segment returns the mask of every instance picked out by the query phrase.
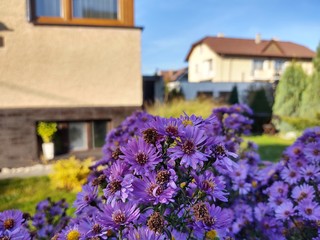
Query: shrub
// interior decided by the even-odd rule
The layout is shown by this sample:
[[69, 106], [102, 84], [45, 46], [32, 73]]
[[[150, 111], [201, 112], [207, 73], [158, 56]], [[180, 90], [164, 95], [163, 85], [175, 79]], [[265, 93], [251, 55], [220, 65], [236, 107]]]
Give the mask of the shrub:
[[89, 166], [90, 167], [92, 163], [92, 158], [88, 158], [82, 161], [73, 156], [68, 159], [62, 159], [57, 161], [53, 166], [53, 172], [49, 175], [51, 184], [54, 188], [59, 189], [64, 189], [68, 191], [73, 191], [77, 192], [81, 190], [81, 186], [86, 183], [88, 176], [90, 172]]
[[294, 129], [298, 131], [302, 131], [306, 129], [311, 127], [320, 126], [320, 113], [319, 115], [318, 113], [316, 118], [309, 118], [293, 117], [289, 117], [285, 116], [281, 117], [281, 120], [291, 125]]
[[51, 142], [54, 135], [57, 130], [57, 123], [53, 122], [39, 122], [37, 128], [37, 132], [38, 134], [42, 139], [44, 143], [48, 143]]
[[238, 90], [237, 85], [234, 85], [232, 89], [231, 93], [228, 100], [228, 103], [232, 105], [233, 104], [238, 104], [239, 102], [238, 94]]

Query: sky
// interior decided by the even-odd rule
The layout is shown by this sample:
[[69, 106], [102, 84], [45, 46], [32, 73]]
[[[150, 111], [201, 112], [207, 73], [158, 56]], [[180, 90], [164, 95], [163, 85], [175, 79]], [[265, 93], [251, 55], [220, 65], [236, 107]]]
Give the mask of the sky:
[[305, 46], [315, 51], [320, 41], [320, 0], [135, 0], [135, 24], [139, 27], [143, 27], [142, 36], [142, 73], [145, 75], [152, 75], [158, 70], [178, 69], [187, 66], [185, 58], [192, 44], [198, 40], [206, 36], [217, 36], [218, 33], [223, 33], [225, 37], [254, 38], [258, 32], [262, 39], [267, 39], [276, 38], [283, 41], [291, 41]]

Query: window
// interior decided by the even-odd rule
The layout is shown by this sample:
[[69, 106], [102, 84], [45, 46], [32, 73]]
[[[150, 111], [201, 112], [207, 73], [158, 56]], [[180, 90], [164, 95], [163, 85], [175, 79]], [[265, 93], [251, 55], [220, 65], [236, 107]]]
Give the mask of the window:
[[31, 18], [34, 23], [41, 24], [50, 24], [73, 25], [89, 25], [112, 26], [133, 26], [133, 0], [30, 0], [30, 8]]
[[278, 72], [282, 71], [284, 63], [284, 60], [275, 60], [274, 63], [274, 68], [276, 72]]
[[212, 99], [213, 97], [213, 92], [211, 91], [198, 91], [197, 94], [197, 98], [200, 99]]
[[203, 62], [204, 69], [204, 73], [208, 74], [212, 72], [213, 68], [213, 64], [212, 59], [210, 59]]
[[197, 63], [195, 66], [195, 73], [199, 73], [199, 67]]
[[262, 70], [263, 68], [263, 64], [264, 60], [260, 59], [255, 59], [253, 62], [253, 68], [254, 72], [256, 70]]

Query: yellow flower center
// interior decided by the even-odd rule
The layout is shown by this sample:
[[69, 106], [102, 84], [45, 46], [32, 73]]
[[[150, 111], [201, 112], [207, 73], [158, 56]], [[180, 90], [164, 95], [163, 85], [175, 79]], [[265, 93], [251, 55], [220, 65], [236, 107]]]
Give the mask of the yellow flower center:
[[80, 239], [80, 235], [79, 231], [75, 230], [70, 231], [67, 235], [67, 240], [78, 240]]
[[257, 182], [253, 180], [252, 183], [252, 187], [255, 188], [257, 187]]
[[188, 126], [187, 125], [193, 126], [193, 122], [190, 120], [185, 120], [182, 122], [184, 126]]
[[206, 233], [206, 239], [213, 240], [218, 237], [217, 231], [216, 230], [212, 230]]

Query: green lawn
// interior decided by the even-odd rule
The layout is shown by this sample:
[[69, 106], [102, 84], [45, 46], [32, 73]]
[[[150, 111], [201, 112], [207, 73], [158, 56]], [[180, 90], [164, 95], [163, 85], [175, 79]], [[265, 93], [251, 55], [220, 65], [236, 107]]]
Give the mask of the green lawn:
[[[75, 200], [76, 194], [60, 190], [55, 190], [50, 187], [50, 180], [46, 175], [41, 177], [21, 178], [8, 179], [0, 180], [0, 212], [4, 210], [11, 209], [16, 209], [33, 214], [35, 211], [36, 204], [40, 201], [45, 199], [50, 196], [52, 200], [56, 201], [60, 199], [65, 198], [71, 207], [74, 200]], [[73, 213], [75, 209], [69, 209], [69, 214]]]
[[294, 142], [294, 140], [290, 140], [284, 139], [278, 136], [260, 135], [262, 136], [254, 136], [244, 137], [245, 140], [249, 140], [255, 142], [259, 147], [259, 153], [261, 157], [262, 160], [266, 160], [270, 161], [275, 162], [279, 161], [283, 151]]

